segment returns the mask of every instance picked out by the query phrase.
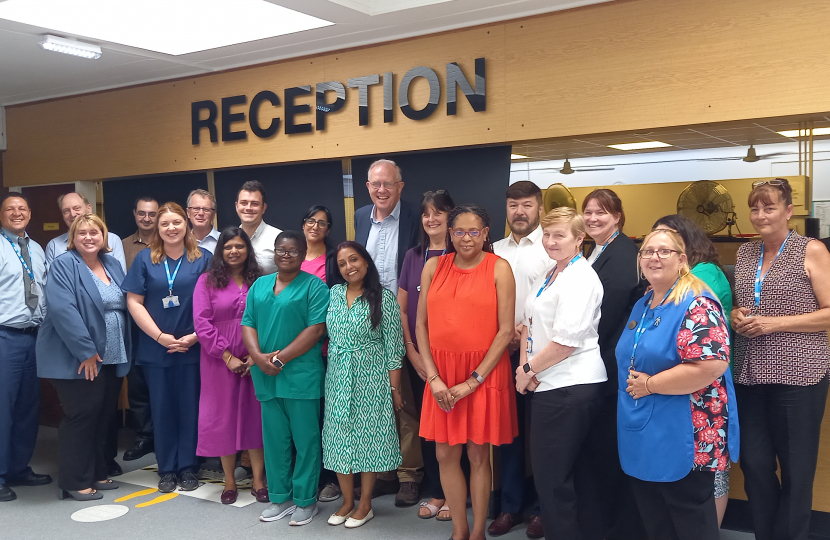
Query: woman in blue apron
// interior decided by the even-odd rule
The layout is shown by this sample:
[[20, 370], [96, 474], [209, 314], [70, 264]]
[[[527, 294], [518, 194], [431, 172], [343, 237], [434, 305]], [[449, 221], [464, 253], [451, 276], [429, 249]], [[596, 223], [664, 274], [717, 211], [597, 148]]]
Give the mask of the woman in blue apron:
[[676, 232], [660, 230], [646, 236], [639, 252], [639, 268], [653, 289], [636, 304], [616, 348], [618, 367], [618, 447], [623, 470], [631, 479], [632, 489], [649, 537], [682, 540], [719, 537], [714, 492], [714, 471], [725, 470], [729, 459], [737, 460], [739, 448], [738, 416], [728, 361], [730, 344], [727, 323], [720, 304], [703, 282], [691, 274], [682, 238]]

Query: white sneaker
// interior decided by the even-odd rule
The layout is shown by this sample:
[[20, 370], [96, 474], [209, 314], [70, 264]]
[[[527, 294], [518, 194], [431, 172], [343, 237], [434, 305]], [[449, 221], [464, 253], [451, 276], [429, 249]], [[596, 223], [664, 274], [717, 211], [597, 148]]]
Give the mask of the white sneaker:
[[276, 503], [272, 503], [261, 513], [260, 520], [264, 522], [269, 522], [278, 520], [292, 514], [297, 507], [292, 501], [287, 501], [278, 504]]

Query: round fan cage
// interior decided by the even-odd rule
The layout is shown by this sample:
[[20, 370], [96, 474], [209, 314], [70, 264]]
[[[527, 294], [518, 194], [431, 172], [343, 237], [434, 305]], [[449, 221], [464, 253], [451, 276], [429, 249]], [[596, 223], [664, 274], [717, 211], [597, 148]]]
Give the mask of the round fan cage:
[[730, 224], [730, 220], [734, 213], [734, 205], [731, 197], [725, 187], [718, 183], [713, 181], [704, 180], [695, 182], [686, 187], [680, 195], [677, 202], [677, 213], [691, 219], [708, 235], [716, 234]]

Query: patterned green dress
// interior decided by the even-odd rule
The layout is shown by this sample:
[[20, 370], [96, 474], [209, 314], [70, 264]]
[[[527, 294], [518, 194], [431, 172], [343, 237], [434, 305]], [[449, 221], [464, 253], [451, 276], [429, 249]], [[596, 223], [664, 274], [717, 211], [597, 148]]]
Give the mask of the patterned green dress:
[[327, 322], [329, 337], [328, 364], [325, 385], [325, 408], [323, 434], [323, 458], [325, 468], [343, 474], [362, 472], [382, 472], [396, 469], [401, 462], [401, 458], [390, 387], [389, 370], [401, 369], [401, 362], [405, 352], [399, 306], [393, 294], [384, 288], [382, 298], [382, 323], [375, 329], [371, 328], [369, 305], [360, 296], [348, 308], [345, 283], [331, 288]]

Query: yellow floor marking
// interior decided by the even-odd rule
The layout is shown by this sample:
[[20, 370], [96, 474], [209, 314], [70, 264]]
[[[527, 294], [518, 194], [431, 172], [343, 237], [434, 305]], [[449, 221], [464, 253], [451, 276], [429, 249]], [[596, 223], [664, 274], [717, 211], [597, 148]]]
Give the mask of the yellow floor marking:
[[159, 492], [156, 488], [150, 488], [152, 489], [147, 489], [135, 492], [119, 498], [113, 502], [121, 502], [129, 500], [133, 498], [139, 497], [150, 494]]
[[169, 500], [170, 500], [179, 496], [178, 493], [168, 493], [159, 496], [149, 501], [136, 505], [136, 508], [142, 508]]

